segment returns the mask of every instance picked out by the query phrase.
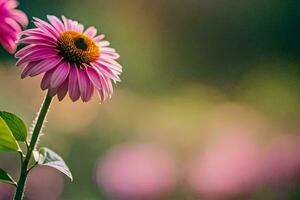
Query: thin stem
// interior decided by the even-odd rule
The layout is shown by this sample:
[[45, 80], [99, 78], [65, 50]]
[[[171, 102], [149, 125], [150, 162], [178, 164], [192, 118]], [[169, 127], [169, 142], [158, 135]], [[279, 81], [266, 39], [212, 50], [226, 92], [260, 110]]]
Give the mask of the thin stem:
[[37, 142], [45, 119], [51, 103], [52, 99], [48, 93], [45, 98], [40, 111], [38, 115], [37, 121], [33, 131], [29, 147], [26, 155], [25, 158], [22, 163], [21, 168], [20, 176], [18, 181], [16, 193], [15, 195], [14, 200], [22, 200], [26, 181], [28, 173], [29, 173], [28, 167], [32, 153], [35, 148]]

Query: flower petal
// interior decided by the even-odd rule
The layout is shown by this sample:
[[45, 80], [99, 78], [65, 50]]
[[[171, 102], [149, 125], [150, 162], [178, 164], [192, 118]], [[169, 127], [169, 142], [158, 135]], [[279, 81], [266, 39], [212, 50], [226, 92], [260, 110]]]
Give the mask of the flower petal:
[[46, 46], [35, 45], [31, 44], [33, 45], [29, 45], [21, 49], [17, 52], [16, 52], [15, 56], [16, 58], [20, 58], [33, 51], [46, 50], [50, 49], [48, 48], [52, 49], [53, 49], [53, 48]]
[[95, 38], [94, 37], [97, 33], [97, 29], [96, 28], [91, 26], [92, 27], [90, 27], [83, 33], [85, 34], [89, 37], [91, 38]]
[[37, 61], [43, 59], [54, 57], [57, 57], [57, 54], [58, 50], [49, 48], [50, 49], [37, 49], [29, 53], [22, 57], [17, 61], [16, 66], [20, 66], [27, 62]]
[[50, 84], [53, 73], [55, 71], [55, 67], [54, 69], [47, 71], [43, 77], [42, 81], [41, 82], [41, 86], [42, 90], [46, 90], [46, 89], [50, 88]]
[[38, 62], [34, 61], [34, 62], [27, 63], [24, 67], [22, 72], [21, 75], [22, 80], [23, 79], [27, 77], [27, 75], [28, 77], [30, 73], [30, 69], [31, 71], [32, 69]]
[[61, 63], [55, 70], [52, 76], [50, 84], [51, 88], [56, 88], [60, 86], [65, 80], [68, 76], [70, 69], [70, 64], [65, 62], [63, 63]]
[[55, 27], [54, 27], [47, 22], [35, 17], [32, 18], [36, 21], [32, 22], [39, 28], [45, 32], [50, 34], [51, 35], [55, 37], [53, 38], [58, 38], [60, 34], [59, 33]]
[[10, 38], [12, 37], [1, 38], [0, 36], [0, 44], [2, 44], [5, 49], [11, 54], [13, 54], [15, 52], [17, 47], [16, 48], [16, 44], [13, 39]]
[[66, 29], [65, 28], [62, 22], [55, 16], [51, 15], [47, 15], [48, 20], [49, 20], [53, 27], [58, 28], [56, 29], [60, 32], [62, 32]]
[[15, 10], [11, 10], [11, 17], [24, 27], [26, 27], [28, 24], [28, 19], [25, 13], [19, 10], [13, 9]]
[[69, 83], [68, 87], [69, 91], [69, 95], [72, 101], [74, 102], [79, 99], [80, 95], [79, 85], [78, 80], [78, 74], [77, 70], [78, 70], [76, 65], [75, 64], [71, 64], [69, 78]]
[[93, 37], [94, 42], [99, 43], [99, 42], [106, 37], [104, 36], [106, 35], [102, 34], [98, 36], [94, 38]]
[[39, 62], [34, 66], [33, 65], [32, 69], [28, 72], [31, 77], [38, 75], [42, 73], [50, 70], [56, 67], [63, 59], [62, 57], [61, 57], [58, 56], [43, 60]]
[[96, 70], [91, 67], [86, 67], [86, 71], [88, 76], [91, 81], [95, 86], [95, 87], [100, 90], [104, 87], [101, 85], [101, 81], [99, 73], [96, 71], [98, 70]]
[[57, 93], [57, 94], [59, 101], [62, 101], [63, 99], [66, 95], [68, 91], [68, 78], [66, 78], [66, 79], [60, 87], [58, 88]]
[[85, 69], [78, 69], [78, 73], [79, 89], [81, 94], [81, 98], [83, 102], [85, 102], [89, 101], [93, 93], [93, 86], [91, 82], [88, 77], [87, 73], [86, 73]]

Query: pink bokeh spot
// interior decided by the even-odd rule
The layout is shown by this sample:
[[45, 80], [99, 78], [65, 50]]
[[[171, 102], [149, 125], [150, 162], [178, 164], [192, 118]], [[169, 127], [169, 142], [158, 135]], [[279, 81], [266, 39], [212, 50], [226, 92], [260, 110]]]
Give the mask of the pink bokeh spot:
[[259, 181], [258, 177], [260, 169], [260, 158], [258, 149], [253, 138], [245, 135], [227, 135], [221, 138], [218, 143], [205, 153], [194, 160], [190, 166], [188, 180], [192, 189], [198, 194], [205, 197], [211, 198], [236, 197], [246, 195], [251, 192], [254, 191]]
[[281, 136], [274, 139], [269, 146], [265, 149], [264, 156], [264, 160], [262, 168], [262, 175], [266, 183], [273, 186], [287, 183], [299, 180], [300, 176], [300, 137], [288, 135], [284, 136]]
[[15, 189], [13, 185], [11, 185], [4, 183], [0, 183], [0, 200], [9, 200], [13, 199], [14, 195]]
[[25, 195], [25, 199], [36, 200], [50, 200], [59, 199], [62, 194], [64, 190], [64, 177], [61, 172], [57, 171], [56, 169], [45, 166], [36, 166], [29, 174], [29, 175], [26, 186]]
[[155, 146], [138, 144], [126, 145], [118, 146], [109, 151], [103, 159], [99, 163], [97, 167], [97, 182], [100, 188], [104, 189], [108, 196], [118, 199], [125, 200], [148, 200], [157, 199], [171, 191], [175, 185], [176, 177], [175, 161], [169, 153]]

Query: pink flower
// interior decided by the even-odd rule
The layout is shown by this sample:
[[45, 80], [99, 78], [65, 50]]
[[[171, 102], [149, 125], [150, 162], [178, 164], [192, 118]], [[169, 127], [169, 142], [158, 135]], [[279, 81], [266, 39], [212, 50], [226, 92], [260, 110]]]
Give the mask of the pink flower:
[[112, 81], [116, 82], [120, 80], [119, 76], [122, 71], [122, 66], [115, 60], [120, 57], [113, 48], [109, 47], [109, 42], [102, 39], [106, 36], [102, 34], [97, 36], [97, 30], [93, 27], [88, 27], [85, 31], [82, 24], [72, 20], [62, 17], [62, 21], [56, 17], [48, 15], [47, 17], [50, 23], [34, 17], [34, 24], [36, 28], [26, 30], [22, 32], [24, 38], [19, 40], [19, 42], [28, 45], [17, 52], [15, 56], [18, 60], [16, 65], [22, 67], [23, 71], [21, 77], [24, 78], [28, 76], [33, 77], [38, 75], [44, 73], [43, 79], [40, 86], [44, 90], [48, 89], [51, 96], [57, 95], [60, 101], [65, 97], [68, 91], [72, 101], [76, 101], [81, 97], [82, 101], [86, 102], [90, 100], [94, 92], [94, 87], [98, 91], [101, 102], [112, 96], [113, 90]]
[[267, 184], [272, 186], [283, 185], [287, 183], [291, 183], [295, 181], [299, 180], [300, 176], [300, 136], [284, 135], [278, 137], [273, 140], [269, 146], [265, 149], [262, 170], [262, 176]]
[[22, 11], [15, 9], [18, 5], [18, 2], [14, 0], [0, 0], [0, 45], [2, 45], [9, 53], [13, 54], [16, 50], [17, 45], [16, 45], [15, 41], [18, 39], [18, 35], [21, 31], [21, 26], [23, 27], [27, 26], [28, 22], [28, 20], [26, 16]]
[[97, 167], [96, 178], [98, 184], [106, 193], [109, 196], [113, 199], [124, 200], [152, 200], [161, 199], [161, 197], [167, 195], [174, 187], [176, 183], [176, 171], [175, 162], [172, 156], [167, 152], [156, 146], [141, 144], [126, 144], [114, 148], [107, 153], [103, 160], [100, 161]]
[[198, 157], [191, 163], [188, 178], [188, 182], [195, 193], [208, 199], [230, 199], [238, 197], [245, 197], [255, 190], [260, 180], [259, 180], [258, 176], [260, 172], [260, 162], [259, 149], [256, 145], [254, 139], [250, 136], [234, 134], [233, 136], [227, 135], [223, 137], [214, 147], [203, 155]]
[[26, 187], [25, 192], [25, 199], [36, 200], [47, 200], [62, 199], [60, 198], [64, 190], [64, 178], [62, 174], [56, 170], [50, 167], [46, 166], [37, 166], [32, 171], [31, 170], [28, 178]]
[[0, 200], [4, 200], [13, 199], [14, 194], [15, 190], [14, 186], [12, 185], [11, 185], [4, 183], [0, 183]]

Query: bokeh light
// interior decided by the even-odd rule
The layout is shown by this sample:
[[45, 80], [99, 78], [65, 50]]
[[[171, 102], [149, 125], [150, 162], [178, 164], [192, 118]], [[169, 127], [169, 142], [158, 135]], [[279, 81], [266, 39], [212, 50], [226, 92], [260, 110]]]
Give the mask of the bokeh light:
[[40, 200], [42, 199], [47, 200], [51, 200], [58, 199], [61, 197], [64, 187], [64, 178], [62, 174], [56, 170], [50, 167], [38, 166], [32, 170], [28, 178], [27, 184], [25, 192], [25, 198], [31, 200]]
[[107, 194], [109, 196], [114, 199], [127, 200], [153, 200], [158, 199], [172, 190], [176, 183], [176, 165], [173, 157], [167, 152], [157, 146], [148, 144], [122, 144], [124, 145], [117, 146], [107, 152], [104, 158], [100, 160], [97, 167], [96, 178], [99, 188], [103, 188]]
[[242, 133], [234, 133], [236, 134], [228, 135], [224, 134], [215, 145], [203, 155], [198, 157], [193, 160], [189, 169], [188, 180], [192, 188], [196, 194], [203, 196], [209, 199], [227, 199], [244, 197], [245, 198], [255, 190], [259, 182], [260, 156], [259, 151], [255, 143], [255, 139]]

